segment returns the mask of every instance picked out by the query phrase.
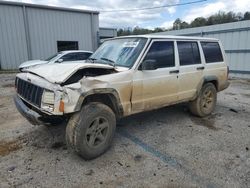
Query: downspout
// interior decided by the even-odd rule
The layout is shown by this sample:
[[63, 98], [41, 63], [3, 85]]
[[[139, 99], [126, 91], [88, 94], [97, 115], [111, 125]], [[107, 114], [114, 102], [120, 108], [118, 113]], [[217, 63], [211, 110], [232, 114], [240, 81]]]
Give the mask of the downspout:
[[94, 26], [93, 23], [94, 25], [93, 20], [94, 20], [93, 17], [93, 13], [91, 13], [91, 31], [92, 45], [92, 51], [96, 50], [95, 49], [95, 39], [94, 30]]
[[23, 7], [23, 14], [24, 22], [25, 38], [26, 40], [28, 60], [32, 59], [31, 44], [30, 35], [29, 28], [29, 24], [28, 19], [26, 6], [25, 5], [21, 6]]

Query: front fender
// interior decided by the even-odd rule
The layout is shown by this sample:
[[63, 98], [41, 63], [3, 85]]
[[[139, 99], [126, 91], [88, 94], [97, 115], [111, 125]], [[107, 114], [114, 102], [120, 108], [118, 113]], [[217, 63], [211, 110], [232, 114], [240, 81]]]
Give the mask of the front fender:
[[122, 116], [124, 109], [123, 111], [123, 106], [122, 106], [118, 92], [115, 89], [111, 88], [99, 88], [97, 89], [93, 89], [87, 92], [81, 94], [76, 105], [75, 110], [76, 111], [80, 111], [81, 108], [85, 99], [90, 96], [93, 95], [97, 94], [112, 95], [115, 101], [112, 101], [115, 106], [117, 107], [118, 113]]

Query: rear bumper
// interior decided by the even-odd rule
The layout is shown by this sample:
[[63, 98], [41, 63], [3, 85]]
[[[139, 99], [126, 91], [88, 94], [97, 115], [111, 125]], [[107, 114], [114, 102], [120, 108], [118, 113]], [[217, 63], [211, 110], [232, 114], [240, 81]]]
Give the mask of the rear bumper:
[[14, 100], [16, 107], [21, 114], [32, 124], [35, 125], [39, 125], [44, 124], [43, 122], [39, 120], [42, 116], [28, 107], [29, 106], [26, 106], [22, 100], [16, 95], [15, 97], [14, 95]]
[[228, 80], [224, 83], [224, 84], [220, 86], [219, 91], [221, 91], [229, 87], [230, 84]]

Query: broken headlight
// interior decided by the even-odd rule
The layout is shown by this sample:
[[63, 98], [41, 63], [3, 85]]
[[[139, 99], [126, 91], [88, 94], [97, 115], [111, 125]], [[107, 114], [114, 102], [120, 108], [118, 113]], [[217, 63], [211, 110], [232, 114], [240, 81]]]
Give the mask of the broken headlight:
[[54, 110], [55, 94], [54, 92], [48, 90], [44, 90], [42, 98], [42, 104], [41, 106], [43, 109], [48, 111], [51, 112]]
[[54, 104], [55, 96], [54, 92], [53, 92], [46, 90], [43, 92], [42, 101], [43, 103], [50, 104]]

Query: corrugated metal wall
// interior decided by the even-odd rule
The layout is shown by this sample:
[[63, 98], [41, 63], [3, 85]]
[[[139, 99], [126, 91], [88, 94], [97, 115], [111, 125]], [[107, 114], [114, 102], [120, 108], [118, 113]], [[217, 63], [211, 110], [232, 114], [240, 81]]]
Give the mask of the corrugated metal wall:
[[24, 23], [23, 11], [21, 7], [17, 6], [14, 6], [0, 5], [0, 61], [1, 69], [13, 69], [17, 67], [17, 63], [23, 62], [24, 61], [28, 59], [27, 45], [26, 41]]
[[100, 31], [100, 39], [110, 38], [117, 37], [117, 29], [113, 28], [100, 28], [99, 33]]
[[78, 41], [80, 51], [81, 50], [88, 50], [92, 51], [96, 49], [98, 45], [97, 35], [99, 28], [99, 19], [97, 13], [75, 11], [70, 11], [50, 8], [46, 8], [37, 6], [30, 6], [26, 4], [10, 5], [2, 4], [4, 2], [0, 2], [0, 61], [1, 69], [15, 69], [23, 62], [29, 59], [44, 59], [57, 52], [57, 41]]
[[165, 32], [155, 33], [158, 35], [175, 35], [196, 36], [202, 36], [207, 37], [216, 38], [220, 39], [226, 51], [229, 66], [232, 73], [246, 74], [250, 74], [250, 21], [242, 21], [238, 22], [223, 24], [209, 26], [193, 28], [188, 29], [176, 30]]
[[[47, 57], [52, 54], [57, 52], [57, 41], [79, 41], [79, 49], [84, 50], [94, 50], [95, 48], [92, 43], [91, 18], [91, 14], [78, 13], [68, 12], [56, 10], [49, 10], [34, 8], [27, 8], [27, 15], [28, 19], [30, 36], [31, 46], [31, 50], [32, 54], [31, 59], [42, 59]], [[97, 33], [94, 30], [93, 33]]]

